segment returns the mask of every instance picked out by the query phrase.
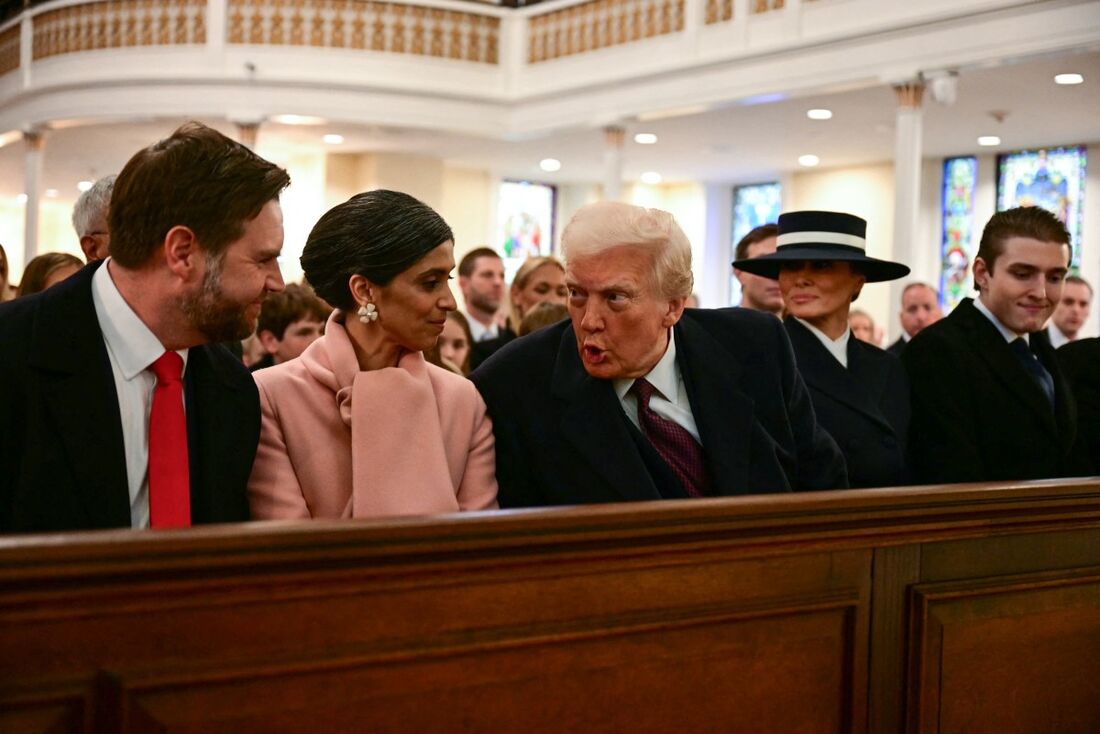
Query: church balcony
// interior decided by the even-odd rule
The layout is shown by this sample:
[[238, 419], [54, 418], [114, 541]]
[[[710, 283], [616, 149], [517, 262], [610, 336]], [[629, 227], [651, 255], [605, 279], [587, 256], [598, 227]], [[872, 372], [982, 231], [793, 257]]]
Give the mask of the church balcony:
[[30, 129], [67, 120], [101, 120], [167, 116], [213, 116], [254, 123], [280, 113], [310, 114], [350, 122], [427, 128], [513, 139], [556, 129], [606, 124], [634, 116], [659, 115], [831, 89], [855, 88], [907, 79], [925, 71], [981, 65], [1011, 58], [1094, 47], [1100, 40], [1100, 15], [1095, 2], [986, 0], [650, 0], [567, 0], [515, 8], [458, 0], [107, 0], [57, 0], [32, 6], [0, 25], [0, 131]]

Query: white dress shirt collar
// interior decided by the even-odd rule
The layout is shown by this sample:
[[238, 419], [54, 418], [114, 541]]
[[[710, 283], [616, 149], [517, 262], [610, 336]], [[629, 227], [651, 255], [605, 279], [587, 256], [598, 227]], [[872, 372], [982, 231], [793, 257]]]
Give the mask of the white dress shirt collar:
[[[92, 279], [92, 293], [97, 319], [107, 347], [116, 361], [125, 380], [131, 380], [146, 369], [166, 351], [157, 337], [137, 315], [119, 292], [109, 272], [111, 261], [109, 257], [98, 269]], [[188, 349], [176, 350], [183, 360], [185, 370], [188, 356]]]
[[[660, 395], [673, 404], [678, 404], [678, 379], [676, 367], [676, 352], [674, 334], [674, 330], [669, 329], [668, 345], [664, 354], [658, 362], [644, 377], [655, 389]], [[614, 388], [618, 397], [621, 401], [628, 392], [635, 381], [634, 377], [613, 380]]]
[[850, 328], [846, 328], [843, 334], [835, 340], [834, 340], [805, 320], [795, 317], [798, 321], [810, 331], [825, 347], [829, 352], [843, 367], [847, 368], [848, 364], [847, 353], [847, 349], [851, 334]]
[[467, 320], [470, 328], [472, 338], [474, 342], [479, 342], [494, 339], [499, 336], [499, 328], [495, 321], [487, 327], [470, 314], [466, 313]]
[[973, 301], [975, 308], [980, 312], [994, 325], [1005, 340], [1009, 343], [1013, 342], [1016, 338], [1023, 338], [1026, 343], [1030, 344], [1028, 333], [1018, 334], [1004, 325], [987, 307], [979, 297]]
[[1071, 340], [1052, 320], [1049, 324], [1048, 333], [1052, 347], [1057, 349], [1071, 341]]

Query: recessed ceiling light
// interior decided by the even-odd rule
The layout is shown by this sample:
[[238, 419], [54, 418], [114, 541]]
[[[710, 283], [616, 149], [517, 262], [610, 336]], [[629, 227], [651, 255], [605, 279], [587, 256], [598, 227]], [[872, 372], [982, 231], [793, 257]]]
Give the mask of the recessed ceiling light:
[[327, 122], [325, 118], [314, 116], [291, 114], [280, 114], [275, 115], [270, 118], [272, 122], [289, 125], [321, 125]]
[[1055, 83], [1061, 85], [1075, 85], [1083, 83], [1084, 79], [1082, 75], [1077, 73], [1063, 73], [1061, 74], [1057, 74], [1054, 78]]
[[26, 203], [28, 199], [27, 194], [21, 193], [16, 196], [16, 201], [21, 204]]
[[643, 183], [651, 185], [659, 184], [663, 180], [661, 174], [657, 172], [649, 171], [641, 174], [640, 179]]
[[337, 134], [327, 134], [323, 136], [323, 141], [327, 144], [334, 145], [338, 145], [344, 143], [344, 136]]
[[1001, 144], [1001, 139], [997, 136], [979, 136], [977, 141], [980, 146], [996, 146]]
[[87, 180], [82, 180], [77, 183], [77, 187], [79, 191], [83, 192], [87, 191], [92, 188], [94, 182]]
[[49, 188], [44, 191], [45, 196], [49, 198], [55, 198], [58, 196], [59, 192], [56, 188]]
[[657, 135], [652, 133], [637, 133], [634, 137], [634, 141], [639, 144], [646, 145], [651, 145], [657, 143], [658, 139]]
[[813, 167], [818, 165], [820, 161], [818, 156], [812, 154], [800, 155], [798, 159], [799, 164], [805, 167]]
[[832, 118], [833, 114], [831, 110], [822, 108], [809, 109], [806, 114], [809, 119], [816, 120], [828, 120]]
[[548, 172], [555, 172], [561, 169], [561, 163], [559, 160], [552, 158], [548, 158], [541, 160], [539, 165], [542, 170]]

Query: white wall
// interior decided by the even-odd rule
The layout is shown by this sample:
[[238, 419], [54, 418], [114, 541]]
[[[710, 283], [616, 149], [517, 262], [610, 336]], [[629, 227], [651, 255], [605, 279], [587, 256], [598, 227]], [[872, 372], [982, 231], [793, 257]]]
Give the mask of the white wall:
[[[783, 192], [784, 210], [818, 209], [847, 212], [867, 219], [867, 253], [872, 257], [889, 260], [893, 258], [894, 182], [893, 165], [885, 163], [876, 165], [842, 169], [805, 171], [794, 174], [791, 180], [791, 191]], [[889, 283], [866, 284], [855, 307], [869, 313], [878, 325], [886, 328], [888, 335], [897, 310], [890, 297]]]

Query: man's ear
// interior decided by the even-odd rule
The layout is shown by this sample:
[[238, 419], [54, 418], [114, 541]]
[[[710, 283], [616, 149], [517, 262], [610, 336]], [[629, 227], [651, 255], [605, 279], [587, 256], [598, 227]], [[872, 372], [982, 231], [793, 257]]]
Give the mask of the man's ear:
[[95, 238], [90, 235], [84, 235], [80, 237], [79, 243], [82, 251], [85, 257], [86, 262], [90, 263], [99, 259], [96, 255], [97, 244]]
[[982, 257], [976, 257], [972, 265], [972, 269], [975, 286], [982, 290], [988, 287], [988, 279], [990, 276], [990, 270]]
[[679, 321], [685, 308], [687, 297], [679, 297], [668, 300], [668, 309], [662, 320], [662, 324], [664, 328], [670, 328]]
[[201, 278], [205, 272], [206, 262], [206, 254], [199, 246], [197, 238], [192, 230], [186, 226], [178, 225], [171, 228], [165, 236], [163, 247], [163, 252], [166, 264], [170, 270], [182, 280], [189, 282], [197, 277]]
[[257, 337], [264, 349], [266, 353], [273, 355], [277, 352], [280, 345], [280, 341], [272, 331], [265, 329], [257, 333]]

